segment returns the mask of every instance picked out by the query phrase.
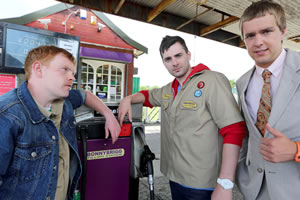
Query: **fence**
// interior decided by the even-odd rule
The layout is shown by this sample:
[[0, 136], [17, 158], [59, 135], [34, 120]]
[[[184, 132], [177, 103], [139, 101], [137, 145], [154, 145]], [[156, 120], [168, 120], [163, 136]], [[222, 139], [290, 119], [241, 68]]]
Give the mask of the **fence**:
[[161, 119], [160, 107], [149, 108], [147, 107], [143, 107], [143, 118], [142, 118], [145, 124], [149, 124], [160, 123]]

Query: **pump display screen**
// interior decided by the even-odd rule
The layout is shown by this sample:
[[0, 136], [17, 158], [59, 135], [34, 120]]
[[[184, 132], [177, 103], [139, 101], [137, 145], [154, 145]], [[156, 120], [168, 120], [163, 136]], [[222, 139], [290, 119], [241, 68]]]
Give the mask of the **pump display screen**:
[[6, 67], [20, 68], [24, 68], [25, 59], [29, 51], [34, 48], [41, 45], [52, 45], [60, 47], [65, 49], [72, 53], [75, 58], [77, 58], [79, 46], [79, 41], [70, 39], [62, 38], [41, 34], [12, 29], [8, 28], [7, 31], [6, 43], [5, 64]]

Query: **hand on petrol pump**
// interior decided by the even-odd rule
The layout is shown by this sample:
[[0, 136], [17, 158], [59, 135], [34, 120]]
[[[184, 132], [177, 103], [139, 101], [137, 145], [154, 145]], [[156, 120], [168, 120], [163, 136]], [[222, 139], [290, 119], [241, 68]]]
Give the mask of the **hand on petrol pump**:
[[273, 128], [268, 124], [267, 123], [266, 128], [274, 137], [272, 138], [262, 138], [261, 141], [260, 148], [260, 152], [264, 159], [270, 162], [276, 163], [279, 162], [283, 162], [291, 160], [293, 160], [295, 155], [297, 151], [297, 147], [295, 142], [289, 139], [286, 135], [279, 131]]
[[110, 109], [95, 95], [88, 91], [85, 91], [86, 95], [86, 97], [85, 104], [94, 110], [98, 111], [98, 112], [104, 116], [106, 120], [105, 125], [105, 138], [108, 138], [109, 134], [109, 132], [112, 138], [112, 143], [115, 143], [117, 140], [120, 134], [121, 129], [118, 121]]
[[145, 96], [143, 94], [139, 93], [134, 93], [136, 94], [133, 94], [123, 98], [120, 103], [118, 110], [118, 119], [120, 123], [121, 127], [127, 112], [128, 114], [128, 118], [131, 123], [132, 121], [132, 111], [131, 104], [138, 103], [144, 103], [145, 99]]
[[106, 119], [105, 126], [105, 136], [106, 140], [109, 136], [109, 133], [111, 136], [113, 145], [116, 142], [120, 134], [121, 129], [120, 126], [120, 125], [115, 116], [110, 112], [109, 112], [105, 114], [104, 115]]
[[120, 103], [118, 110], [118, 119], [121, 126], [122, 126], [124, 119], [127, 113], [128, 113], [128, 118], [131, 123], [132, 121], [132, 114], [131, 101], [130, 96], [123, 98]]

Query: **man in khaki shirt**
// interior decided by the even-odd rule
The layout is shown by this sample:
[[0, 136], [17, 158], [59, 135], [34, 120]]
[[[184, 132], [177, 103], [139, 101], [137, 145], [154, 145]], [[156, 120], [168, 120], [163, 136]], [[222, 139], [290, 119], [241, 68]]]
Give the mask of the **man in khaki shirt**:
[[[58, 176], [57, 187], [55, 196], [55, 200], [64, 200], [66, 199], [69, 182], [69, 178], [70, 152], [68, 144], [66, 140], [59, 131], [59, 159]], [[57, 100], [52, 103], [48, 108], [46, 108], [42, 106], [34, 99], [41, 113], [46, 117], [51, 119], [54, 123], [58, 131], [59, 129], [60, 131], [60, 124], [62, 115], [64, 100], [62, 99]]]
[[177, 36], [167, 36], [161, 41], [160, 51], [163, 62], [170, 74], [176, 78], [172, 82], [161, 88], [141, 92], [127, 97], [122, 100], [119, 107], [119, 120], [121, 124], [127, 112], [131, 120], [131, 103], [144, 103], [144, 106], [157, 106], [161, 107], [161, 171], [170, 181], [170, 186], [173, 200], [192, 200], [197, 199], [206, 200], [232, 200], [232, 193], [233, 181], [240, 148], [245, 132], [245, 124], [239, 112], [234, 98], [231, 92], [231, 88], [228, 80], [223, 74], [211, 71], [205, 65], [200, 64], [192, 68], [190, 64], [191, 53], [189, 52], [183, 39]]

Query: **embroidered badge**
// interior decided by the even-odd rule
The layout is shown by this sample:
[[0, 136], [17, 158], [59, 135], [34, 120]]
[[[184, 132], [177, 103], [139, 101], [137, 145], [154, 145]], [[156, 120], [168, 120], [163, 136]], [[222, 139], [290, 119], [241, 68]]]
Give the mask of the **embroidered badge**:
[[198, 88], [201, 89], [205, 86], [205, 83], [202, 81], [200, 81], [197, 85]]
[[185, 102], [181, 105], [185, 108], [196, 108], [197, 106], [197, 104], [193, 101], [183, 101]]
[[171, 95], [169, 94], [165, 94], [161, 96], [163, 97], [161, 98], [166, 99], [170, 99]]
[[202, 91], [199, 89], [200, 90], [196, 90], [194, 93], [195, 98], [196, 97], [200, 97], [202, 95]]

